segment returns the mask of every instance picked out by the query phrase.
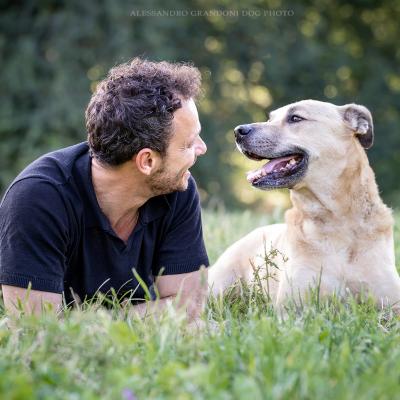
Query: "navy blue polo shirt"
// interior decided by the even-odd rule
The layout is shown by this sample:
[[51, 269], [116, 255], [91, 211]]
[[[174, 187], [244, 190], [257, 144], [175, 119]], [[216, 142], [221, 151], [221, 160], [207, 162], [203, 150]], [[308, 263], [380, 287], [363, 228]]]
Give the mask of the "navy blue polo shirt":
[[7, 190], [0, 206], [0, 284], [27, 288], [30, 283], [33, 290], [60, 293], [64, 292], [67, 302], [73, 301], [72, 292], [78, 295], [81, 300], [92, 297], [99, 291], [108, 295], [113, 287], [119, 298], [134, 293], [134, 299], [143, 299], [145, 292], [133, 274], [133, 268], [150, 289], [155, 277], [161, 273], [165, 275], [192, 272], [209, 263], [203, 239], [199, 198], [194, 178], [189, 178], [188, 190], [150, 198], [139, 210], [138, 223], [126, 243], [118, 237], [98, 205], [91, 179], [91, 159], [85, 142], [47, 154], [36, 160], [20, 173]]

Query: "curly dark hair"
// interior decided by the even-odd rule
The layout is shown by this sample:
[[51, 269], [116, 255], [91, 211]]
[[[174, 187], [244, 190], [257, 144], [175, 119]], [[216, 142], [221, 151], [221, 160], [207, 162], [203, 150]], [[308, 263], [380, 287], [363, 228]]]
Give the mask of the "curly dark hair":
[[116, 166], [129, 160], [143, 148], [150, 148], [165, 156], [172, 132], [171, 128], [174, 112], [182, 107], [180, 99], [196, 98], [200, 91], [201, 77], [199, 70], [192, 65], [180, 63], [158, 62], [152, 62], [139, 58], [135, 58], [129, 62], [119, 65], [110, 70], [107, 77], [99, 83], [91, 98], [85, 113], [89, 147], [91, 156], [103, 163]]

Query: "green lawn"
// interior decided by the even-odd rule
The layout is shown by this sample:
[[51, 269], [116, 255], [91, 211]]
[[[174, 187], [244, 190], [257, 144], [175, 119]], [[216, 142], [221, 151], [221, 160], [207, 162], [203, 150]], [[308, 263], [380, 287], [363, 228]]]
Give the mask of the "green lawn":
[[[0, 399], [234, 399], [394, 399], [400, 397], [400, 320], [390, 318], [390, 313], [377, 312], [371, 304], [339, 303], [333, 299], [328, 305], [317, 302], [300, 315], [292, 313], [283, 321], [275, 315], [261, 294], [244, 288], [241, 298], [230, 294], [222, 300], [211, 302], [204, 318], [206, 326], [200, 331], [189, 329], [181, 317], [172, 310], [162, 320], [142, 322], [136, 319], [126, 319], [120, 310], [107, 311], [93, 307], [68, 313], [61, 321], [49, 315], [39, 319], [23, 317], [12, 332], [7, 328], [4, 317], [0, 319]], [[253, 215], [249, 213], [226, 213], [221, 211], [204, 213], [205, 236], [212, 262], [228, 244], [255, 227], [280, 218]], [[396, 230], [396, 242], [400, 242], [399, 226]], [[395, 250], [398, 260], [400, 256], [400, 243]], [[396, 217], [400, 226], [400, 215]]]

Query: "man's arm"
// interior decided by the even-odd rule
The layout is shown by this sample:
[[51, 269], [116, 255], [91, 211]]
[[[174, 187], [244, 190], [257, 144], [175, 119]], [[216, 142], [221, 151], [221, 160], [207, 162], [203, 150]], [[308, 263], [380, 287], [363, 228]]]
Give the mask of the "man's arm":
[[4, 198], [0, 207], [0, 278], [6, 310], [14, 314], [20, 314], [21, 305], [25, 307], [25, 312], [31, 314], [40, 314], [43, 305], [47, 302], [55, 306], [53, 311], [58, 311], [62, 302], [61, 294], [63, 289], [63, 281], [65, 269], [66, 252], [69, 244], [68, 216], [65, 203], [57, 187], [50, 182], [40, 178], [34, 177], [19, 180], [11, 186]]
[[132, 306], [132, 311], [141, 317], [162, 313], [163, 310], [169, 303], [174, 302], [179, 309], [185, 310], [189, 321], [195, 320], [200, 316], [205, 304], [207, 296], [208, 269], [202, 267], [200, 270], [188, 273], [160, 276], [156, 278], [156, 287], [159, 295], [159, 299], [152, 302], [148, 302]]
[[40, 315], [45, 307], [46, 309], [50, 303], [52, 311], [57, 312], [61, 311], [62, 301], [62, 295], [58, 293], [45, 292], [6, 285], [2, 285], [2, 290], [5, 308], [7, 312], [13, 315], [19, 315], [22, 311], [27, 314], [31, 314]]
[[[195, 272], [173, 275], [169, 275], [157, 277], [156, 281], [156, 285], [159, 296], [157, 301], [148, 302], [132, 306], [132, 311], [141, 317], [152, 315], [156, 315], [162, 312], [167, 304], [175, 301], [178, 308], [185, 310], [189, 321], [197, 319], [200, 315], [206, 302], [207, 292], [207, 269], [203, 268]], [[30, 314], [40, 315], [45, 307], [50, 305], [53, 312], [60, 312], [62, 305], [62, 294], [27, 289], [6, 285], [2, 285], [3, 297], [6, 311], [14, 315], [20, 315], [21, 311]]]

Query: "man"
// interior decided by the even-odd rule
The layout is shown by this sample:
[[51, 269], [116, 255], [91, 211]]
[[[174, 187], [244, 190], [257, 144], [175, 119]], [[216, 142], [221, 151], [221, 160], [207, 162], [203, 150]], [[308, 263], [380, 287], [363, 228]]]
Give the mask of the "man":
[[194, 101], [199, 92], [201, 79], [199, 71], [191, 66], [163, 62], [157, 63], [135, 58], [129, 63], [120, 65], [112, 69], [106, 79], [99, 84], [86, 110], [86, 124], [89, 141], [44, 155], [22, 171], [7, 190], [0, 207], [0, 280], [6, 309], [16, 312], [18, 302], [23, 301], [27, 312], [40, 313], [44, 303], [49, 303], [55, 309], [61, 309], [63, 294], [67, 303], [91, 298], [99, 291], [108, 295], [114, 290], [120, 300], [131, 303], [139, 315], [149, 311], [147, 303], [134, 304], [149, 292], [152, 300], [159, 299], [154, 306], [158, 309], [179, 294], [180, 304], [185, 306], [190, 319], [198, 316], [206, 294], [206, 278], [202, 265], [208, 266], [208, 260], [203, 240], [199, 199], [195, 183], [189, 171], [198, 157], [206, 152], [206, 145], [199, 136], [201, 127]]

